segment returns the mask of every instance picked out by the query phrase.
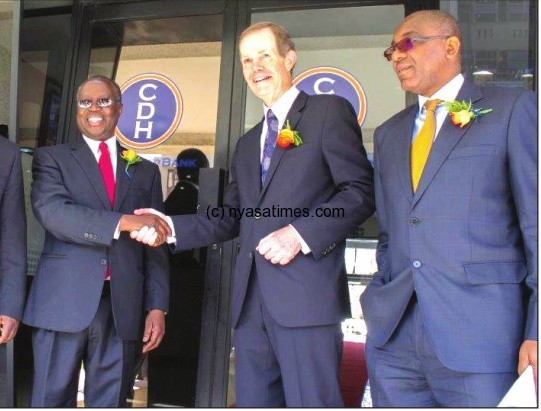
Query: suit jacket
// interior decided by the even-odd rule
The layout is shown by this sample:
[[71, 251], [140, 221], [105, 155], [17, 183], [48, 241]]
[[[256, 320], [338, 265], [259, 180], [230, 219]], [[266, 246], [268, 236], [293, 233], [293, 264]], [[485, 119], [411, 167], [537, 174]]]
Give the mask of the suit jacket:
[[[344, 262], [345, 237], [359, 224], [372, 215], [374, 210], [373, 189], [373, 172], [362, 144], [361, 132], [351, 105], [343, 98], [328, 95], [309, 96], [302, 91], [293, 104], [287, 116], [292, 128], [298, 131], [303, 141], [303, 145], [283, 149], [276, 145], [265, 183], [261, 188], [260, 165], [260, 142], [263, 120], [238, 140], [230, 172], [230, 182], [226, 191], [222, 218], [208, 218], [204, 214], [173, 217], [177, 238], [177, 250], [197, 247], [230, 239], [240, 234], [240, 250], [236, 260], [232, 301], [232, 327], [236, 326], [242, 309], [252, 265], [256, 267], [263, 297], [270, 313], [277, 322], [287, 327], [310, 326], [338, 323], [343, 317], [349, 300]], [[312, 250], [307, 256], [300, 252], [287, 266], [274, 265], [266, 260], [254, 249], [262, 238], [291, 223]], [[315, 217], [316, 210], [321, 208], [337, 209], [343, 214], [330, 217]], [[246, 213], [241, 219], [230, 214], [232, 209]]]
[[376, 347], [384, 346], [399, 322], [414, 289], [427, 333], [437, 355], [444, 365], [456, 371], [471, 372], [512, 372], [516, 370], [519, 346], [525, 338], [537, 340], [537, 111], [535, 94], [524, 90], [477, 87], [466, 80], [456, 100], [472, 101], [474, 107], [493, 108], [492, 112], [461, 128], [446, 119], [434, 143], [417, 191], [413, 195], [409, 168], [411, 137], [418, 106], [410, 106], [384, 123], [375, 132], [375, 179], [376, 203], [380, 229], [377, 257], [379, 270], [361, 297], [361, 302], [368, 329], [368, 340]]
[[163, 210], [163, 202], [159, 170], [155, 164], [145, 160], [130, 167], [131, 178], [125, 174], [125, 162], [120, 156], [122, 149], [118, 145], [115, 200], [115, 206], [111, 207], [96, 159], [82, 137], [75, 141], [60, 145], [41, 148], [36, 151], [33, 162], [32, 204], [36, 217], [46, 230], [44, 247], [30, 292], [24, 316], [24, 323], [35, 327], [64, 332], [78, 332], [87, 327], [96, 313], [100, 299], [106, 265], [110, 264], [112, 305], [115, 324], [119, 337], [124, 340], [140, 340], [145, 310], [155, 309], [168, 310], [168, 261], [165, 247], [153, 248], [147, 247], [131, 239], [128, 233], [122, 232], [118, 241], [112, 238], [121, 216], [142, 207], [154, 207]]
[[22, 317], [26, 291], [26, 222], [21, 160], [19, 149], [17, 145], [0, 136], [0, 315], [5, 315], [20, 320]]

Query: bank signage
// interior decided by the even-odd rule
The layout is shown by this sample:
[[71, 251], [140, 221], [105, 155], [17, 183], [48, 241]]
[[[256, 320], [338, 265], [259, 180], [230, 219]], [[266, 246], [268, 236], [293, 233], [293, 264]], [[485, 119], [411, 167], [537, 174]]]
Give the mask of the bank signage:
[[121, 86], [123, 110], [115, 131], [117, 138], [126, 146], [142, 149], [152, 148], [166, 141], [175, 131], [179, 125], [183, 114], [183, 103], [180, 91], [173, 81], [163, 75], [155, 73], [144, 73], [131, 78]]
[[367, 105], [366, 96], [363, 89], [358, 80], [349, 73], [339, 68], [324, 66], [309, 69], [298, 75], [293, 81], [297, 88], [305, 92], [310, 95], [321, 94], [335, 94], [345, 98], [351, 103], [357, 115], [358, 124], [361, 126], [366, 116]]

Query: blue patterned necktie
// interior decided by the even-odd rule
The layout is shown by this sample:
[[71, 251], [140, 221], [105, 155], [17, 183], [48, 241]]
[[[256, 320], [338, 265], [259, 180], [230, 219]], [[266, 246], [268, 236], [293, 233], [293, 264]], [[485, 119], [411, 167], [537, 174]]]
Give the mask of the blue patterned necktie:
[[268, 170], [269, 169], [272, 156], [275, 147], [278, 130], [278, 120], [272, 111], [273, 110], [267, 110], [267, 125], [268, 127], [263, 149], [263, 156], [261, 164], [261, 178], [262, 184], [264, 184]]

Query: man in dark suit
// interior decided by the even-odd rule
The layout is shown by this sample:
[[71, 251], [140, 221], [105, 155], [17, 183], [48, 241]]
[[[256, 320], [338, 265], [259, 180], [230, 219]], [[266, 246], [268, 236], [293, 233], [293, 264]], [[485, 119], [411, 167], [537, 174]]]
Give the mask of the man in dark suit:
[[[430, 10], [410, 14], [395, 31], [393, 41], [384, 54], [391, 62], [403, 89], [419, 95], [419, 104], [412, 105], [382, 124], [375, 132], [375, 178], [376, 204], [380, 230], [377, 257], [379, 270], [360, 299], [368, 330], [366, 355], [374, 405], [380, 407], [495, 407], [515, 379], [530, 364], [537, 370], [537, 268], [538, 254], [537, 231], [537, 110], [535, 94], [527, 90], [476, 86], [461, 75], [460, 32], [456, 20], [445, 12]], [[449, 106], [443, 102], [456, 101], [466, 103]]]
[[0, 277], [0, 344], [7, 343], [15, 337], [23, 312], [26, 289], [26, 224], [21, 159], [18, 146], [6, 139], [0, 137]]
[[121, 149], [114, 136], [114, 130], [122, 110], [120, 88], [111, 80], [102, 76], [94, 76], [83, 82], [77, 92], [77, 123], [82, 136], [65, 144], [38, 149], [34, 155], [31, 199], [36, 217], [46, 230], [44, 247], [25, 309], [24, 322], [33, 327], [34, 375], [32, 406], [45, 407], [75, 407], [79, 374], [82, 362], [85, 370], [85, 405], [91, 407], [111, 407], [124, 406], [134, 378], [136, 361], [144, 342], [143, 353], [158, 347], [164, 333], [164, 314], [168, 305], [168, 262], [165, 248], [148, 248], [132, 240], [127, 232], [149, 225], [165, 236], [169, 228], [161, 220], [147, 221], [131, 214], [135, 209], [145, 205], [164, 209], [158, 166], [146, 160], [130, 165], [127, 172]]
[[[177, 234], [176, 249], [194, 248], [240, 236], [240, 249], [236, 262], [232, 303], [236, 374], [236, 402], [237, 406], [274, 407], [343, 407], [338, 378], [342, 344], [340, 323], [349, 309], [347, 282], [344, 263], [345, 237], [359, 224], [372, 215], [374, 209], [371, 166], [366, 156], [354, 110], [345, 99], [331, 95], [309, 96], [292, 85], [291, 72], [297, 60], [294, 44], [286, 30], [275, 23], [258, 23], [245, 30], [238, 42], [244, 77], [250, 89], [263, 103], [264, 119], [238, 141], [230, 172], [230, 181], [225, 195], [224, 219], [203, 216], [173, 216], [172, 221]], [[277, 132], [288, 125], [300, 134], [303, 143], [284, 148], [276, 144]], [[318, 215], [324, 210], [336, 212], [328, 217]], [[279, 134], [287, 138], [288, 132]]]

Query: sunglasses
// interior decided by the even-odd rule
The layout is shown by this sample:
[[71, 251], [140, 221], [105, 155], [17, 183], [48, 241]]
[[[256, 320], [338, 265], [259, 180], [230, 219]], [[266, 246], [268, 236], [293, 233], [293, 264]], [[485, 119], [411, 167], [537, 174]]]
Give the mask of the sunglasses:
[[435, 36], [426, 36], [406, 37], [396, 43], [393, 42], [390, 47], [385, 50], [383, 54], [388, 61], [392, 61], [392, 55], [396, 49], [402, 52], [406, 52], [410, 50], [414, 47], [414, 42], [424, 42], [436, 39], [446, 39], [452, 36], [440, 35]]
[[[94, 101], [97, 105], [97, 106], [101, 108], [105, 108], [110, 106], [114, 103], [112, 102], [116, 102], [120, 101], [115, 99], [109, 98], [100, 98]], [[92, 106], [93, 102], [93, 100], [87, 99], [83, 99], [78, 101], [77, 102], [77, 107], [81, 109], [88, 109]]]

